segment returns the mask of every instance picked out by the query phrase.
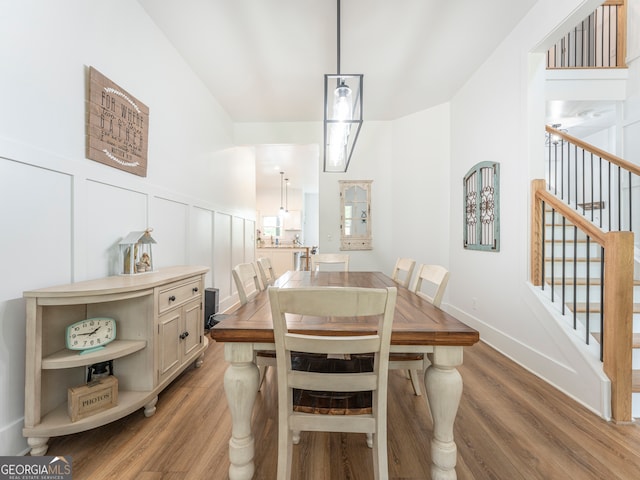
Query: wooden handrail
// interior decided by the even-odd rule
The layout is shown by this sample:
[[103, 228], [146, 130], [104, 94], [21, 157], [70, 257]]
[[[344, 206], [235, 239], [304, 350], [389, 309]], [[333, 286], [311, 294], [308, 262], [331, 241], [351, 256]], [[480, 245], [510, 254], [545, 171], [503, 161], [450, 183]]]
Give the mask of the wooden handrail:
[[547, 125], [546, 130], [549, 134], [563, 139], [573, 145], [575, 145], [582, 149], [626, 170], [640, 176], [640, 166], [623, 159], [598, 148], [583, 141], [566, 133]]
[[561, 212], [564, 217], [588, 235], [600, 245], [605, 247], [605, 237], [606, 233], [587, 219], [577, 211], [566, 204], [548, 191], [544, 189], [536, 191], [536, 197], [557, 210]]
[[633, 272], [634, 265], [633, 252], [633, 232], [604, 232], [586, 219], [568, 205], [547, 191], [545, 179], [532, 180], [531, 279], [532, 285], [541, 286], [544, 282], [541, 266], [544, 258], [543, 231], [545, 227], [543, 219], [542, 202], [551, 206], [604, 248], [604, 296], [603, 313], [604, 323], [602, 339], [603, 343], [603, 368], [611, 382], [611, 407], [613, 419], [618, 422], [631, 422], [632, 366]]

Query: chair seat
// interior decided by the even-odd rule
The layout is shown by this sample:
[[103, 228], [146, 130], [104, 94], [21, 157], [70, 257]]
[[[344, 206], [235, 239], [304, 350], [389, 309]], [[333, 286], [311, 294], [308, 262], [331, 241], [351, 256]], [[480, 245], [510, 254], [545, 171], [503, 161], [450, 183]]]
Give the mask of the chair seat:
[[[296, 412], [314, 414], [347, 415], [372, 414], [372, 392], [331, 392], [294, 389], [293, 394], [293, 410]], [[373, 355], [360, 355], [348, 360], [329, 358], [325, 355], [305, 354], [296, 353], [292, 355], [292, 368], [295, 370], [310, 371], [322, 373], [360, 373], [373, 371]]]
[[395, 353], [390, 353], [389, 358], [389, 362], [396, 361], [407, 361], [424, 360], [424, 353], [397, 353], [393, 352]]

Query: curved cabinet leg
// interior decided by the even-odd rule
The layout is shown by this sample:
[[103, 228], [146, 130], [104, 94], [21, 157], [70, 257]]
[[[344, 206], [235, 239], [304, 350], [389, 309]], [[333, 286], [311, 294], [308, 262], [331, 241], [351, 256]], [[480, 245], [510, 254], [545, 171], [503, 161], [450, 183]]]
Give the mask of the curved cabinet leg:
[[457, 450], [453, 434], [453, 427], [462, 392], [462, 379], [455, 367], [462, 364], [462, 347], [434, 347], [434, 351], [431, 357], [432, 365], [425, 371], [425, 381], [429, 406], [433, 420], [433, 436], [431, 444], [432, 464], [430, 477], [434, 480], [451, 480], [457, 478], [455, 470]]
[[230, 461], [229, 474], [229, 480], [252, 480], [255, 468], [253, 460], [254, 456], [254, 439], [251, 429], [251, 416], [259, 385], [259, 372], [253, 360], [253, 348], [252, 344], [234, 343], [225, 343], [225, 359], [230, 364], [224, 375], [224, 387], [232, 419], [232, 437], [229, 442], [229, 457]]
[[45, 455], [48, 449], [48, 441], [50, 437], [28, 437], [27, 440], [28, 445], [31, 447], [30, 454], [32, 456], [41, 456]]
[[144, 413], [145, 417], [150, 417], [154, 415], [156, 411], [156, 405], [158, 400], [158, 396], [155, 396], [151, 401], [144, 406]]

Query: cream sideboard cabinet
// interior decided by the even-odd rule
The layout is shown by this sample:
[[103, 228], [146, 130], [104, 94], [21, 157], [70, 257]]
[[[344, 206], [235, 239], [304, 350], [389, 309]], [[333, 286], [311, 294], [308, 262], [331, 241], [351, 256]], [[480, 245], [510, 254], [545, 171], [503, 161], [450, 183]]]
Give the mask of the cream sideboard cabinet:
[[[153, 416], [159, 392], [193, 362], [197, 368], [201, 365], [208, 341], [204, 334], [204, 278], [209, 268], [193, 266], [179, 266], [139, 275], [117, 276], [24, 292], [26, 303], [26, 351], [24, 436], [28, 438], [32, 455], [45, 455], [49, 438], [84, 431], [109, 423], [144, 407], [145, 416]], [[113, 374], [118, 380], [118, 405], [73, 422], [69, 418], [67, 400], [68, 389], [86, 384], [88, 367], [93, 364], [113, 360]], [[66, 327], [74, 322], [95, 317], [113, 318], [116, 322], [116, 339], [100, 350], [82, 354], [67, 349], [65, 342]]]

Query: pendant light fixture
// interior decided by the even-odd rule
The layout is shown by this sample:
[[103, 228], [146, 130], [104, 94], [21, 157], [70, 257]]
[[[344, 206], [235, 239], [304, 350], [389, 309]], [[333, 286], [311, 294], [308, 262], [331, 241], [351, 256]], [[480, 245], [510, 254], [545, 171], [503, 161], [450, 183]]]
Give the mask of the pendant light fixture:
[[281, 216], [284, 214], [285, 210], [283, 205], [284, 189], [284, 172], [282, 171], [280, 172], [281, 180], [281, 199], [280, 214]]
[[324, 172], [346, 172], [362, 125], [362, 100], [363, 74], [341, 74], [340, 65], [340, 19], [341, 13], [340, 0], [337, 0], [337, 74], [324, 74]]
[[288, 191], [289, 179], [287, 178], [285, 178], [285, 213], [288, 213]]

